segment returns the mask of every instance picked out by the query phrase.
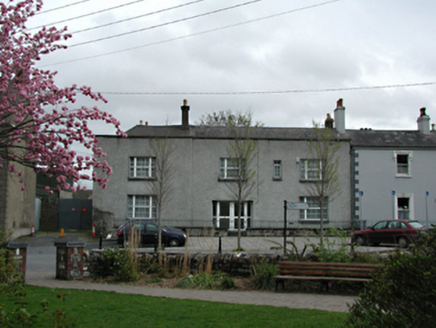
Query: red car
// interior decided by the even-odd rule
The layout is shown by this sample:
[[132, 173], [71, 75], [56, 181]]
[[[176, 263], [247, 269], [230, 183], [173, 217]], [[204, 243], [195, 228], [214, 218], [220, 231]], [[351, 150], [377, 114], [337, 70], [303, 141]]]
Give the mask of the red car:
[[352, 238], [351, 243], [359, 245], [372, 245], [377, 246], [380, 244], [397, 244], [402, 248], [406, 248], [411, 243], [422, 233], [427, 231], [427, 228], [417, 221], [413, 220], [385, 220], [378, 222], [371, 227], [364, 230], [354, 232]]

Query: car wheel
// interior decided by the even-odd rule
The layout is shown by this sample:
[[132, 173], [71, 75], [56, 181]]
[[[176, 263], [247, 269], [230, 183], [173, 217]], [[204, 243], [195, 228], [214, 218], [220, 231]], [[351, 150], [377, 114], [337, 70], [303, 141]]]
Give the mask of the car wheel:
[[170, 239], [169, 243], [168, 243], [170, 247], [178, 247], [180, 244], [179, 240], [174, 238], [172, 239]]
[[362, 236], [357, 236], [355, 240], [355, 243], [360, 246], [365, 246], [366, 244], [366, 239]]
[[400, 237], [398, 240], [398, 244], [400, 248], [407, 248], [409, 244], [409, 240], [408, 242], [407, 238], [403, 237]]

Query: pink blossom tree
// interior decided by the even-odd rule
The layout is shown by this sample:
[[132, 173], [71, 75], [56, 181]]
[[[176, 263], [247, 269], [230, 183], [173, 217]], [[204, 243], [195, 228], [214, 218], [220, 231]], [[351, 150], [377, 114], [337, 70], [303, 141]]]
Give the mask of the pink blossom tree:
[[[88, 126], [89, 121], [99, 120], [114, 126], [118, 135], [124, 135], [120, 128], [120, 124], [113, 116], [94, 107], [90, 108], [74, 106], [77, 96], [82, 95], [97, 101], [107, 102], [101, 94], [92, 92], [90, 87], [85, 86], [81, 87], [74, 86], [61, 88], [55, 85], [54, 80], [55, 72], [38, 69], [35, 65], [41, 56], [66, 47], [58, 43], [62, 40], [66, 40], [72, 36], [66, 33], [66, 29], [44, 28], [34, 33], [28, 33], [25, 25], [28, 19], [41, 9], [42, 0], [25, 0], [17, 2], [12, 1], [0, 4], [1, 15], [0, 20], [0, 164], [8, 163], [8, 169], [20, 176], [21, 174], [13, 162], [29, 167], [50, 177], [55, 177], [58, 184], [58, 189], [75, 190], [74, 185], [70, 185], [67, 181], [77, 182], [82, 179], [91, 180], [104, 188], [112, 171], [107, 162], [102, 160], [105, 155], [98, 146], [98, 140]], [[79, 156], [72, 148], [72, 144], [80, 144], [93, 152], [93, 156]], [[97, 167], [101, 173], [93, 172], [91, 176], [83, 173]]]

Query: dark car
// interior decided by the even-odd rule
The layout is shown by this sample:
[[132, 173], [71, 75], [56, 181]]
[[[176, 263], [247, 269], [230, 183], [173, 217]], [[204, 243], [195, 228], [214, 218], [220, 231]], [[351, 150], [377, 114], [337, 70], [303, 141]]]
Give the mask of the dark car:
[[[119, 245], [124, 245], [129, 239], [132, 233], [136, 233], [140, 234], [141, 240], [141, 245], [153, 245], [157, 244], [158, 232], [158, 227], [154, 220], [133, 220], [125, 223], [117, 229], [117, 241]], [[164, 226], [162, 228], [162, 244], [166, 246], [176, 247], [185, 245], [186, 238], [186, 234], [181, 230], [176, 228]]]
[[405, 249], [410, 243], [414, 242], [419, 235], [427, 230], [427, 228], [417, 221], [413, 220], [383, 220], [385, 221], [380, 221], [367, 229], [354, 232], [352, 238], [352, 243], [359, 245], [372, 245], [377, 246], [380, 244], [396, 244]]

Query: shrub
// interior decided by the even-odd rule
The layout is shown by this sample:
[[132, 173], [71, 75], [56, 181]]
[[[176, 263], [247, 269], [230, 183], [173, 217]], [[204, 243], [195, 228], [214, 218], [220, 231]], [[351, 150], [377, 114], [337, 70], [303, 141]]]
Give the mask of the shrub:
[[156, 275], [161, 278], [168, 276], [168, 269], [166, 268], [162, 265], [160, 265], [156, 259], [152, 259], [146, 258], [146, 256], [142, 257], [139, 263], [139, 271], [144, 274], [151, 274]]
[[397, 251], [388, 259], [386, 268], [376, 276], [372, 282], [367, 284], [365, 290], [360, 294], [359, 298], [351, 308], [347, 323], [347, 327], [433, 327], [436, 319], [436, 305], [434, 301], [436, 297], [436, 232], [431, 231], [428, 236], [408, 252]]
[[175, 287], [182, 288], [187, 288], [210, 289], [231, 289], [236, 288], [236, 284], [234, 280], [223, 273], [219, 271], [213, 274], [201, 273], [191, 276], [185, 277], [179, 280]]
[[94, 269], [94, 275], [98, 277], [106, 278], [110, 277], [116, 282], [129, 282], [138, 280], [137, 268], [134, 256], [135, 254], [127, 250], [116, 248], [105, 248], [102, 252], [100, 257], [97, 261], [96, 266]]
[[221, 279], [219, 284], [219, 288], [223, 290], [234, 289], [238, 288], [234, 279], [226, 275], [223, 275]]
[[264, 263], [259, 263], [254, 265], [253, 264], [251, 271], [252, 275], [252, 279], [253, 285], [255, 289], [265, 290], [269, 290], [274, 289], [275, 285], [275, 281], [274, 276], [278, 275], [278, 268], [276, 264]]
[[[333, 239], [325, 236], [323, 244], [320, 243], [311, 245], [313, 249], [313, 255], [316, 261], [321, 262], [350, 262], [351, 260], [348, 249], [347, 233], [344, 230], [331, 227], [327, 230], [329, 230], [329, 235], [335, 239]], [[337, 243], [337, 238], [339, 238], [341, 242]]]

